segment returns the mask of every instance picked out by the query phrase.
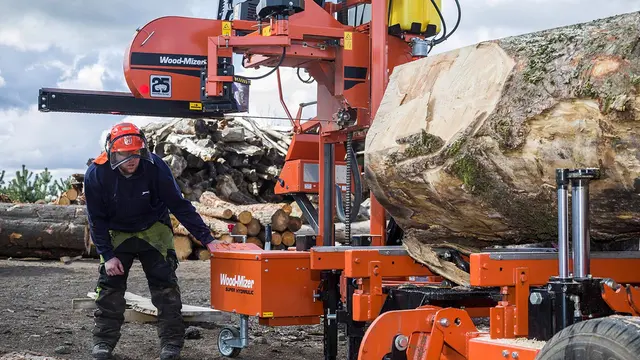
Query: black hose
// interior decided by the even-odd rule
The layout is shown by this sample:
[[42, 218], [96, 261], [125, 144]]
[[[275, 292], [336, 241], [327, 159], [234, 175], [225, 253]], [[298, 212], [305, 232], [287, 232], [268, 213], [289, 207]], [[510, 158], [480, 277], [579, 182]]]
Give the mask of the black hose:
[[251, 80], [256, 80], [264, 78], [272, 74], [273, 73], [280, 67], [284, 60], [286, 55], [286, 47], [283, 47], [283, 49], [281, 57], [277, 65], [271, 70], [265, 74], [256, 77], [252, 77], [242, 76], [243, 78]]
[[297, 76], [301, 82], [308, 84], [310, 84], [314, 82], [315, 80], [311, 75], [310, 73], [309, 75], [309, 79], [306, 80], [302, 79], [301, 75], [300, 74], [300, 70], [303, 68], [297, 68], [296, 72]]
[[453, 35], [458, 28], [461, 21], [461, 8], [458, 0], [454, 0], [457, 8], [458, 14], [457, 20], [455, 25], [452, 31], [447, 34], [446, 24], [443, 16], [439, 8], [434, 0], [430, 0], [436, 10], [441, 21], [443, 30], [442, 35], [439, 39], [434, 39], [434, 45], [441, 43], [446, 40], [452, 35]]
[[431, 2], [435, 9], [440, 19], [442, 26], [442, 35], [439, 39], [434, 39], [433, 42], [434, 45], [443, 42], [446, 37], [446, 23], [442, 14], [439, 8], [435, 2], [435, 0], [431, 0]]
[[457, 21], [452, 31], [446, 36], [445, 40], [449, 38], [457, 29], [461, 21], [461, 8], [459, 2], [459, 0], [455, 0], [456, 6], [457, 6], [458, 16]]

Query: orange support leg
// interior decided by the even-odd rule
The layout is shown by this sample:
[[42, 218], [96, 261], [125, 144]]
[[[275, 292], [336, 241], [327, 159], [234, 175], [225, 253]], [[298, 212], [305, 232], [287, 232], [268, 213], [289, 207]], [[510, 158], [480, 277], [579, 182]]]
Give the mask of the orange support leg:
[[359, 360], [380, 359], [394, 351], [406, 351], [406, 358], [417, 360], [449, 360], [468, 359], [468, 339], [479, 335], [477, 330], [467, 312], [463, 310], [451, 308], [444, 309], [432, 306], [424, 306], [416, 309], [386, 312], [373, 321], [364, 336], [359, 353]]

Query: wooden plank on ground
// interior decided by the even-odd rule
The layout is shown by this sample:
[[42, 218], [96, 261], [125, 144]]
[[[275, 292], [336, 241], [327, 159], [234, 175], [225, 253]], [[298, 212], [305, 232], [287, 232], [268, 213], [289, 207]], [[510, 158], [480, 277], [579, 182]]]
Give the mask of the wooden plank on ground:
[[[125, 298], [127, 309], [125, 312], [125, 321], [128, 321], [127, 316], [131, 321], [140, 322], [149, 322], [156, 321], [157, 313], [157, 308], [152, 304], [151, 299], [129, 292], [125, 292]], [[212, 322], [217, 323], [230, 321], [230, 314], [210, 308], [183, 304], [182, 309], [183, 318], [185, 322]], [[72, 305], [74, 309], [90, 309], [95, 307], [94, 301], [97, 295], [95, 292], [89, 292], [86, 299], [72, 299]]]

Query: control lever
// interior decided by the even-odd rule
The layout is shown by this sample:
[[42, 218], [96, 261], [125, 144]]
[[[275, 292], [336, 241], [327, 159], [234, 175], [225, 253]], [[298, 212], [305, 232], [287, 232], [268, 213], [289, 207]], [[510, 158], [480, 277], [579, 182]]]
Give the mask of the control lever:
[[238, 237], [242, 239], [242, 243], [246, 243], [247, 237], [247, 235], [233, 235], [232, 232], [235, 226], [235, 224], [228, 224], [227, 227], [228, 227], [229, 235], [233, 238], [238, 238]]

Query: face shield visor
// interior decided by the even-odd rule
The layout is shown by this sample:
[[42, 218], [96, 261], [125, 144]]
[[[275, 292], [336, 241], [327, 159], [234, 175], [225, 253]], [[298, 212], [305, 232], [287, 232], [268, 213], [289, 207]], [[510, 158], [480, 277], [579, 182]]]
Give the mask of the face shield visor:
[[109, 154], [110, 168], [115, 169], [121, 165], [133, 159], [137, 158], [149, 161], [153, 164], [153, 160], [149, 151], [146, 140], [142, 135], [136, 134], [124, 134], [116, 137], [109, 142], [107, 152]]

